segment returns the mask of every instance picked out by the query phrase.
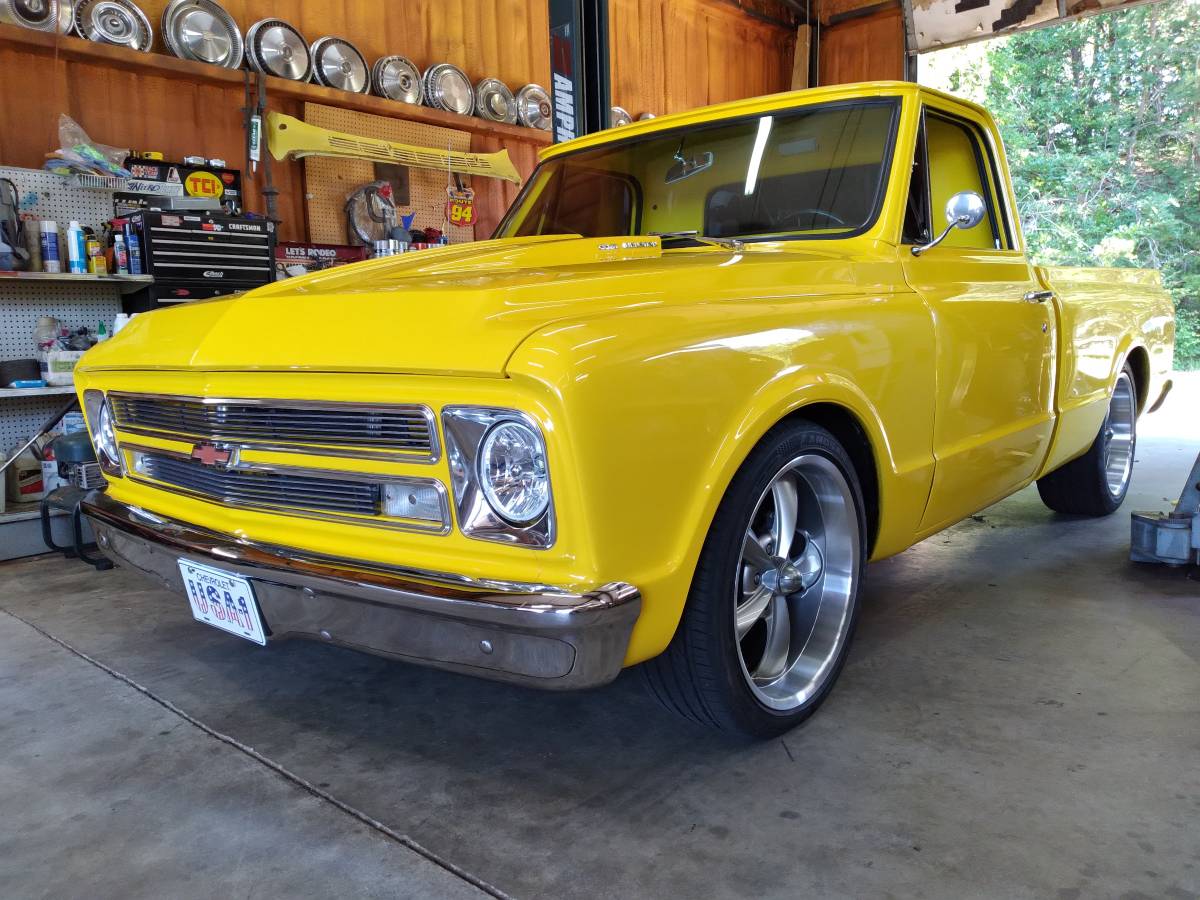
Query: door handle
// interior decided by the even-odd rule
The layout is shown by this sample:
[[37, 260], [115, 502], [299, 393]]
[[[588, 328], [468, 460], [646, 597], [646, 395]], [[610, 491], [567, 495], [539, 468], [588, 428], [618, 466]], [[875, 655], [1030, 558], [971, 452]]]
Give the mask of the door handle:
[[1054, 292], [1049, 290], [1043, 290], [1039, 291], [1031, 291], [1026, 293], [1023, 298], [1024, 302], [1037, 303], [1042, 303], [1054, 298]]

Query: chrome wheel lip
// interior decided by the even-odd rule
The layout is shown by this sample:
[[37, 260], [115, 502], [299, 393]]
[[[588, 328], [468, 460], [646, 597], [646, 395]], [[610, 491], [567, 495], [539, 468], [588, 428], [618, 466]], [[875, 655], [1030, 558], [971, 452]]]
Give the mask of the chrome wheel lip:
[[1126, 489], [1132, 470], [1136, 432], [1136, 396], [1132, 380], [1125, 371], [1118, 376], [1101, 435], [1104, 445], [1103, 462], [1107, 489], [1112, 497], [1120, 498]]
[[309, 82], [312, 74], [312, 62], [309, 50], [310, 44], [296, 28], [287, 22], [276, 18], [265, 18], [254, 23], [247, 31], [245, 38], [245, 55], [251, 67], [258, 72], [301, 82]]
[[545, 130], [551, 130], [552, 105], [547, 91], [539, 85], [531, 83], [522, 87], [516, 94], [517, 115], [519, 123], [525, 126]]
[[398, 55], [390, 55], [378, 59], [372, 67], [371, 81], [374, 92], [378, 95], [394, 100], [411, 104], [421, 104], [424, 94], [423, 75], [417, 66], [408, 58]]
[[353, 93], [367, 93], [370, 88], [370, 71], [363, 56], [356, 46], [342, 37], [326, 36], [315, 40], [309, 51], [313, 76], [319, 84]]
[[[232, 69], [240, 68], [243, 60], [244, 44], [242, 35], [236, 22], [216, 0], [170, 0], [162, 15], [161, 30], [164, 41], [171, 53], [177, 57]], [[195, 40], [197, 34], [186, 30], [187, 23], [198, 16], [208, 16], [219, 29], [208, 35], [200, 35], [199, 49]], [[203, 53], [204, 41], [211, 38], [223, 51], [211, 57]]]
[[[756, 699], [770, 709], [786, 712], [804, 707], [828, 682], [848, 638], [851, 615], [861, 567], [861, 536], [854, 494], [843, 472], [829, 457], [811, 451], [794, 458], [776, 472], [760, 496], [749, 519], [733, 587], [733, 620], [735, 644], [743, 677]], [[784, 549], [790, 556], [774, 556], [772, 546], [761, 547], [762, 537], [754, 529], [768, 503], [774, 521], [780, 518], [773, 505], [793, 492], [777, 488], [783, 479], [794, 482], [796, 514], [791, 520], [792, 544]], [[746, 650], [756, 628], [766, 629], [761, 656], [748, 659]], [[779, 668], [776, 628], [786, 628], [787, 642]], [[799, 577], [801, 590], [784, 595], [778, 586], [793, 587]], [[755, 551], [750, 539], [758, 540], [762, 553]], [[764, 579], [763, 571], [774, 571]]]

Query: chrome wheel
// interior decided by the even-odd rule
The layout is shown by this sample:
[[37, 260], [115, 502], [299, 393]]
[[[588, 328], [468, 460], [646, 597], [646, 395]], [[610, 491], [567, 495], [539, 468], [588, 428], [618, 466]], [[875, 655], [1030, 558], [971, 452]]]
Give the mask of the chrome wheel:
[[758, 500], [747, 527], [734, 587], [735, 636], [742, 671], [757, 700], [774, 710], [798, 709], [819, 691], [831, 675], [848, 636], [861, 556], [858, 516], [851, 487], [839, 468], [824, 455], [807, 454], [797, 457], [778, 471]]
[[1110, 404], [1103, 431], [1103, 459], [1105, 476], [1109, 492], [1116, 499], [1123, 495], [1132, 469], [1134, 450], [1136, 411], [1136, 403], [1133, 384], [1127, 372], [1122, 372], [1118, 378]]

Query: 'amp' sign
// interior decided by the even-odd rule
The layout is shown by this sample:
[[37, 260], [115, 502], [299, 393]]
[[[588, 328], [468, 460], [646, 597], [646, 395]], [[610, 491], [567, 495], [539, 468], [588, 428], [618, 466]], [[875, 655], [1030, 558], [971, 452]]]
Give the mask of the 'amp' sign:
[[552, 123], [555, 141], [562, 142], [609, 127], [610, 94], [609, 89], [608, 0], [549, 0]]
[[561, 142], [569, 140], [577, 136], [574, 97], [574, 83], [570, 78], [556, 72], [553, 76], [553, 128], [556, 141]]

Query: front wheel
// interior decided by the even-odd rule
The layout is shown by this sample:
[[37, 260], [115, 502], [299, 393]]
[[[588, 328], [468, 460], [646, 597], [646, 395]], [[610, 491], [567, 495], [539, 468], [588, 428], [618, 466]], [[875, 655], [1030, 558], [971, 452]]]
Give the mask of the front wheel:
[[762, 738], [784, 732], [810, 716], [827, 696], [843, 665], [858, 613], [858, 597], [866, 552], [864, 503], [856, 474], [847, 452], [827, 430], [809, 422], [797, 422], [774, 429], [750, 455], [728, 489], [706, 539], [680, 625], [667, 651], [644, 666], [652, 690], [667, 707], [688, 717], [723, 730]]
[[1127, 364], [1118, 376], [1104, 421], [1099, 432], [1087, 453], [1038, 480], [1037, 487], [1042, 500], [1050, 509], [1062, 513], [1092, 516], [1103, 516], [1113, 513], [1124, 501], [1130, 482], [1136, 446], [1137, 394], [1131, 368]]

